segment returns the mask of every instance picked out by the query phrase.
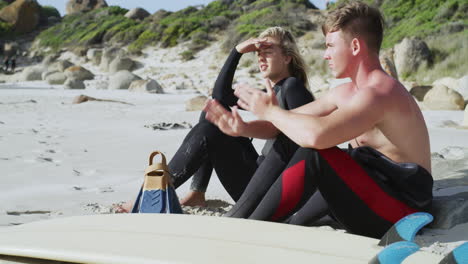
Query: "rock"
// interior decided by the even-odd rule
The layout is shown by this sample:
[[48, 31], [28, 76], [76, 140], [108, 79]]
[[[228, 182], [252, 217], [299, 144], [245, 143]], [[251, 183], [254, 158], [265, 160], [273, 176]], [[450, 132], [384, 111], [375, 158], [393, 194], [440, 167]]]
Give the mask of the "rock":
[[140, 8], [134, 8], [130, 10], [125, 14], [125, 17], [135, 20], [142, 20], [151, 15], [150, 14], [150, 13], [145, 10], [146, 9]]
[[80, 66], [74, 66], [67, 68], [64, 72], [68, 79], [72, 79], [84, 81], [85, 80], [90, 80], [94, 79], [94, 74], [91, 73], [91, 72], [84, 68]]
[[71, 67], [75, 65], [74, 64], [67, 60], [60, 60], [62, 61], [58, 61], [52, 64], [48, 67], [48, 71], [55, 71], [64, 72], [66, 69]]
[[122, 70], [114, 74], [110, 79], [108, 88], [109, 90], [128, 89], [131, 83], [136, 80], [141, 80], [141, 78], [137, 76], [126, 70]]
[[468, 75], [466, 75], [464, 76], [458, 80], [458, 88], [456, 89], [455, 90], [461, 94], [465, 100], [468, 100]]
[[464, 112], [464, 119], [462, 125], [462, 126], [468, 128], [468, 106], [466, 106]]
[[202, 96], [197, 96], [188, 100], [185, 104], [185, 107], [186, 111], [201, 111], [205, 105], [206, 102], [208, 98], [205, 96], [204, 96], [200, 95]]
[[146, 80], [136, 80], [131, 83], [129, 87], [129, 91], [134, 92], [143, 92], [156, 93], [160, 94], [164, 93], [163, 89], [159, 83], [152, 79], [148, 79]]
[[92, 48], [88, 50], [86, 55], [87, 59], [89, 59], [93, 64], [98, 65], [101, 63], [102, 51], [102, 49], [98, 49]]
[[122, 57], [125, 55], [125, 51], [119, 48], [113, 47], [109, 47], [111, 48], [105, 48], [103, 51], [101, 58], [100, 66], [101, 70], [106, 71], [110, 70], [109, 69], [109, 64], [117, 57]]
[[445, 77], [441, 79], [439, 79], [433, 82], [433, 85], [443, 85], [451, 89], [456, 91], [459, 85], [459, 83], [457, 79], [450, 77]]
[[15, 32], [22, 34], [30, 32], [37, 28], [39, 24], [40, 18], [40, 12], [41, 10], [39, 5], [36, 1], [32, 0], [17, 0], [0, 10], [0, 20], [5, 21], [13, 25]]
[[412, 73], [416, 72], [417, 69], [424, 63], [428, 64], [432, 64], [432, 55], [426, 43], [420, 39], [410, 38], [406, 38], [400, 43], [394, 46], [394, 52], [395, 50], [394, 57], [395, 65], [397, 73], [400, 78], [407, 76]]
[[135, 64], [135, 63], [132, 59], [124, 57], [125, 58], [120, 57], [116, 57], [110, 64], [108, 69], [111, 74], [115, 73], [121, 70], [126, 70], [130, 71], [134, 68]]
[[394, 61], [394, 50], [392, 49], [385, 52], [383, 52], [380, 56], [380, 62], [382, 66], [386, 73], [393, 77], [394, 79], [398, 80], [398, 73], [397, 73]]
[[20, 80], [25, 81], [31, 81], [42, 80], [42, 74], [44, 71], [44, 67], [38, 66], [31, 66], [23, 69], [20, 79]]
[[47, 77], [52, 74], [57, 72], [59, 71], [53, 70], [49, 70], [49, 69], [45, 71], [41, 74], [41, 80], [46, 80]]
[[434, 197], [432, 205], [431, 213], [434, 217], [434, 221], [430, 226], [431, 228], [442, 229], [449, 229], [459, 224], [468, 223], [468, 192], [464, 192], [449, 196], [439, 196]]
[[108, 6], [105, 0], [69, 0], [66, 6], [66, 10], [67, 14], [72, 14], [80, 12], [87, 12], [96, 9]]
[[46, 76], [45, 80], [50, 84], [53, 85], [59, 85], [64, 84], [67, 78], [64, 73], [60, 72], [55, 72]]
[[429, 110], [464, 110], [464, 101], [462, 96], [457, 92], [443, 85], [437, 85], [430, 89], [424, 97], [424, 103], [425, 107]]
[[410, 94], [414, 96], [417, 100], [422, 102], [423, 101], [425, 96], [430, 89], [432, 89], [432, 86], [419, 86], [417, 85], [413, 87], [409, 90]]
[[65, 82], [64, 84], [64, 88], [67, 89], [85, 89], [85, 85], [83, 81], [84, 80], [80, 80], [68, 78]]
[[58, 54], [49, 54], [51, 55], [47, 55], [42, 61], [42, 65], [46, 67], [52, 66], [50, 65], [54, 63], [57, 61], [57, 60], [59, 56]]

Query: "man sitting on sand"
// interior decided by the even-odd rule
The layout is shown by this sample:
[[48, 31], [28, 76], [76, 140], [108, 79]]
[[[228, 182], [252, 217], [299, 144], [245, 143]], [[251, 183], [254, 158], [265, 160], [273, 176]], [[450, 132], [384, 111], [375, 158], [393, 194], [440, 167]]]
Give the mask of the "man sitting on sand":
[[[252, 112], [261, 120], [269, 121], [285, 135], [301, 146], [293, 155], [287, 167], [277, 179], [264, 191], [264, 185], [272, 177], [261, 167], [272, 165], [264, 162], [252, 178], [245, 191], [231, 211], [225, 216], [284, 222], [306, 226], [329, 214], [349, 232], [379, 238], [397, 221], [408, 214], [429, 209], [432, 201], [432, 184], [429, 136], [423, 116], [417, 104], [402, 84], [385, 73], [380, 64], [379, 52], [383, 36], [383, 20], [379, 10], [357, 1], [341, 5], [330, 12], [322, 28], [326, 42], [326, 50], [324, 55], [335, 78], [350, 78], [351, 82], [334, 88], [327, 94], [313, 102], [293, 110], [280, 109], [276, 102], [274, 92], [267, 86], [268, 93], [263, 93], [246, 85], [236, 89], [235, 93], [239, 98], [238, 105]], [[222, 129], [225, 125], [225, 116], [230, 114], [212, 99], [205, 108], [207, 119]], [[336, 145], [350, 141], [350, 146], [348, 150], [338, 149]], [[249, 199], [259, 202], [248, 204]]]

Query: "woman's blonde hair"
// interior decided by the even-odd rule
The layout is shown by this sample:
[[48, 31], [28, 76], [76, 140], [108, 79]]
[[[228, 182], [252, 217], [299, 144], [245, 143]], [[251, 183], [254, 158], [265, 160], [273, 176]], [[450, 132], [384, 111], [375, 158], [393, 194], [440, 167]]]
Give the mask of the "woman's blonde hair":
[[259, 38], [263, 38], [270, 37], [275, 38], [280, 41], [280, 46], [285, 56], [291, 56], [291, 62], [288, 67], [289, 67], [289, 73], [293, 76], [299, 79], [303, 82], [305, 87], [308, 88], [308, 79], [306, 71], [306, 65], [300, 53], [296, 43], [295, 39], [291, 33], [287, 30], [281, 27], [271, 27], [260, 33]]

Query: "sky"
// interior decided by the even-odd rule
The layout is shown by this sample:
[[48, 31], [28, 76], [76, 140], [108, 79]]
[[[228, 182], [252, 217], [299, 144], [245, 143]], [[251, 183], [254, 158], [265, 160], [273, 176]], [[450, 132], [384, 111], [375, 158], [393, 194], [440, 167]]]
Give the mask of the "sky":
[[[202, 4], [205, 5], [209, 3], [214, 0], [154, 0], [131, 0], [133, 1], [125, 0], [106, 0], [108, 5], [116, 5], [124, 8], [129, 9], [137, 7], [141, 7], [148, 11], [148, 12], [153, 13], [160, 9], [164, 9], [170, 11], [177, 11], [189, 6], [198, 5]], [[46, 5], [53, 6], [58, 9], [58, 10], [62, 16], [66, 14], [65, 7], [68, 0], [36, 0], [42, 5]], [[325, 0], [310, 0], [313, 4], [322, 9], [325, 7]]]

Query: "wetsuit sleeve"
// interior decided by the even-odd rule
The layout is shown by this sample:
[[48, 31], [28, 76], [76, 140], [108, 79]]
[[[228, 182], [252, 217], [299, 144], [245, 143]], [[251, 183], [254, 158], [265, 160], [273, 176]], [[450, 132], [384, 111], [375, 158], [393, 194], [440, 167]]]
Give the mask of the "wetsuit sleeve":
[[284, 104], [286, 109], [293, 109], [301, 106], [311, 102], [314, 100], [312, 93], [308, 90], [300, 80], [294, 77], [291, 77], [286, 80], [283, 85], [282, 92], [283, 90], [283, 96]]
[[220, 102], [224, 106], [229, 110], [229, 106], [236, 105], [238, 98], [234, 94], [232, 87], [232, 85], [234, 74], [240, 59], [243, 53], [239, 53], [234, 47], [227, 59], [218, 76], [214, 86], [213, 93], [212, 97]]

